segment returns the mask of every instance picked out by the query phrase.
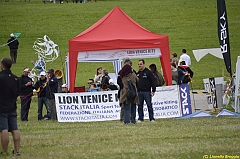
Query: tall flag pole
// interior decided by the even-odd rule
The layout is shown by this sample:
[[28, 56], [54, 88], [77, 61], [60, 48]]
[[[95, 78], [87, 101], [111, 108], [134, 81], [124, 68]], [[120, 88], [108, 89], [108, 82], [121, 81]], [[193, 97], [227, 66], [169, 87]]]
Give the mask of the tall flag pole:
[[224, 60], [226, 68], [232, 78], [231, 58], [230, 53], [230, 51], [229, 35], [228, 28], [227, 14], [226, 9], [225, 0], [217, 0], [218, 16], [218, 36], [221, 50]]

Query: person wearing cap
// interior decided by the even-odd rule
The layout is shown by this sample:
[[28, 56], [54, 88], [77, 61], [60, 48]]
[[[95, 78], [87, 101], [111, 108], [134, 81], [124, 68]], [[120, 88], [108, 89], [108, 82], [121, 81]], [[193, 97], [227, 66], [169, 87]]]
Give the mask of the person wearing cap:
[[17, 118], [17, 106], [16, 102], [19, 95], [19, 78], [11, 72], [12, 60], [9, 58], [3, 58], [1, 61], [1, 67], [2, 71], [0, 74], [0, 122], [1, 142], [1, 154], [3, 155], [7, 155], [9, 142], [9, 132], [11, 132], [14, 146], [13, 154], [16, 156], [20, 156], [22, 154], [19, 152], [20, 144], [20, 133], [18, 129]]
[[62, 89], [62, 93], [69, 93], [68, 86], [67, 84], [64, 84], [60, 86]]
[[19, 41], [15, 38], [13, 33], [11, 33], [10, 36], [10, 38], [7, 42], [8, 45], [10, 50], [10, 56], [12, 60], [12, 63], [16, 63], [18, 50]]
[[51, 113], [51, 116], [49, 118], [53, 120], [57, 120], [57, 114], [56, 109], [55, 98], [54, 93], [57, 93], [58, 91], [58, 82], [57, 78], [54, 73], [54, 69], [50, 68], [49, 70], [48, 68], [47, 75], [47, 79], [46, 92], [47, 104], [50, 109]]
[[186, 66], [190, 66], [191, 64], [191, 60], [189, 55], [187, 55], [186, 50], [186, 49], [182, 49], [182, 55], [180, 56], [178, 66], [180, 66], [180, 61], [185, 61]]
[[113, 79], [109, 79], [109, 83], [108, 88], [111, 90], [118, 90], [118, 89], [117, 85], [114, 84]]
[[[35, 83], [34, 88], [36, 91], [38, 95], [38, 120], [47, 119], [51, 116], [51, 112], [50, 109], [47, 104], [46, 91], [46, 87], [47, 81], [46, 74], [44, 71], [40, 73], [40, 77], [38, 81]], [[47, 114], [43, 116], [42, 117], [43, 104], [45, 105], [47, 112]]]
[[23, 75], [19, 78], [20, 84], [20, 92], [21, 108], [21, 120], [24, 121], [28, 121], [28, 115], [32, 98], [33, 94], [33, 82], [31, 78], [29, 77], [28, 76], [30, 72], [30, 70], [29, 68], [25, 68], [23, 71]]

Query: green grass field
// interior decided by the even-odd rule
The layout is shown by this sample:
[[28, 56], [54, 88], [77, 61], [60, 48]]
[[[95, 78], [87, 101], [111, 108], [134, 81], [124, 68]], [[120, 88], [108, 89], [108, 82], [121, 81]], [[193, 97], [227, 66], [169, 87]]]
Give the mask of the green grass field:
[[[226, 77], [229, 77], [226, 72], [223, 60], [216, 58], [211, 55], [207, 55], [198, 63], [194, 58], [191, 50], [203, 48], [212, 48], [219, 47], [217, 32], [217, 7], [216, 0], [103, 0], [99, 0], [95, 3], [73, 3], [55, 4], [48, 2], [45, 4], [40, 0], [29, 0], [32, 2], [21, 0], [10, 0], [10, 3], [3, 0], [0, 3], [0, 45], [7, 43], [10, 33], [20, 32], [19, 42], [20, 42], [17, 64], [12, 65], [12, 72], [20, 76], [24, 67], [28, 67], [32, 68], [31, 60], [37, 60], [37, 56], [33, 48], [33, 44], [36, 39], [48, 35], [60, 48], [60, 57], [55, 61], [46, 66], [50, 68], [65, 70], [64, 61], [68, 51], [68, 40], [76, 36], [96, 22], [117, 5], [134, 20], [142, 26], [154, 33], [168, 35], [170, 43], [170, 53], [177, 52], [180, 57], [181, 49], [185, 47], [192, 60], [191, 68], [195, 74], [192, 84], [194, 89], [203, 89], [202, 78], [218, 77], [222, 76], [222, 69]], [[37, 106], [36, 97], [34, 97], [31, 107], [29, 117], [29, 121], [23, 123], [19, 121], [19, 127], [21, 134], [21, 150], [22, 156], [17, 158], [31, 159], [34, 158], [67, 158], [71, 159], [84, 158], [129, 158], [133, 159], [146, 158], [177, 158], [184, 159], [189, 158], [194, 159], [201, 158], [205, 155], [225, 155], [238, 155], [240, 159], [240, 135], [239, 118], [207, 118], [182, 120], [166, 119], [159, 119], [154, 123], [146, 122], [134, 125], [124, 125], [118, 121], [83, 123], [59, 123], [55, 121], [37, 121]], [[240, 0], [226, 0], [229, 27], [232, 65], [234, 71], [237, 57], [239, 55], [240, 19]], [[87, 78], [93, 78], [97, 67], [101, 66], [108, 69], [113, 72], [112, 63], [78, 63], [76, 86], [87, 85]], [[9, 51], [8, 47], [0, 47], [0, 58], [9, 57]], [[147, 66], [153, 63], [159, 63], [159, 59], [146, 59]], [[133, 59], [133, 68], [137, 69], [137, 59]], [[13, 146], [12, 141], [10, 143], [9, 153]], [[18, 101], [18, 111], [20, 111], [20, 104]], [[4, 158], [15, 158], [10, 155]]]
[[[217, 32], [217, 15], [216, 0], [203, 0], [199, 1], [193, 0], [151, 0], [147, 1], [141, 0], [132, 0], [128, 1], [122, 0], [97, 1], [97, 3], [75, 3], [53, 4], [48, 1], [46, 5], [40, 0], [31, 0], [31, 2], [27, 2], [16, 0], [10, 0], [10, 2], [1, 1], [0, 5], [0, 13], [1, 19], [0, 28], [0, 44], [5, 44], [9, 37], [9, 34], [13, 32], [21, 32], [19, 39], [20, 44], [19, 49], [18, 63], [12, 67], [15, 74], [20, 75], [24, 67], [28, 67], [32, 68], [31, 60], [37, 60], [37, 56], [33, 48], [33, 43], [37, 38], [41, 38], [45, 35], [49, 36], [51, 40], [58, 44], [60, 48], [60, 55], [58, 59], [52, 63], [48, 64], [47, 67], [64, 70], [64, 63], [68, 50], [68, 40], [76, 36], [96, 22], [117, 5], [134, 20], [147, 29], [155, 33], [168, 35], [170, 43], [170, 53], [177, 52], [180, 57], [182, 48], [186, 48], [192, 60], [191, 68], [195, 73], [193, 81], [193, 85], [194, 89], [203, 89], [203, 78], [217, 77], [222, 76], [222, 69], [228, 78], [223, 60], [217, 58], [207, 54], [198, 64], [194, 58], [191, 50], [202, 48], [212, 48], [219, 47]], [[238, 8], [240, 4], [238, 0], [227, 0], [227, 7], [230, 38], [233, 72], [235, 69], [235, 65], [239, 49], [240, 23], [240, 12]], [[93, 77], [98, 66], [103, 66], [113, 73], [113, 67], [111, 63], [79, 63], [77, 74], [76, 86], [86, 85], [86, 80]], [[0, 58], [5, 57], [9, 57], [9, 52], [8, 47], [0, 47]], [[159, 59], [146, 59], [147, 66], [153, 63], [159, 63]], [[137, 69], [137, 59], [134, 59], [133, 67]], [[160, 69], [160, 65], [157, 67]]]
[[[37, 121], [36, 98], [33, 98], [33, 103], [31, 108], [28, 122], [19, 122], [19, 129], [21, 133], [21, 150], [22, 156], [17, 158], [31, 159], [32, 158], [40, 159], [45, 158], [50, 158], [54, 159], [61, 158], [77, 159], [82, 158], [92, 158], [103, 159], [108, 158], [143, 159], [147, 158], [162, 159], [170, 158], [177, 159], [199, 159], [206, 155], [219, 155], [240, 156], [239, 136], [240, 136], [239, 118], [235, 117], [217, 118], [173, 119], [159, 119], [153, 124], [147, 120], [141, 123], [126, 125], [116, 121], [81, 123], [60, 123], [49, 120]], [[11, 154], [4, 158], [13, 158]], [[12, 148], [13, 144], [11, 140], [9, 147]]]

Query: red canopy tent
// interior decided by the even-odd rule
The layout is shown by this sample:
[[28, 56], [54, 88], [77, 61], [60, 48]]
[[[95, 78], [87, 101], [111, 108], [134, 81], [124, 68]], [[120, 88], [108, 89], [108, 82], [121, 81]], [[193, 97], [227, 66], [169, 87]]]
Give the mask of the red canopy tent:
[[[118, 7], [116, 7], [113, 9], [101, 19], [94, 24], [76, 37], [69, 40], [69, 45], [68, 62], [69, 60], [68, 68], [70, 92], [74, 92], [74, 88], [76, 75], [77, 64], [80, 58], [80, 62], [82, 57], [90, 54], [87, 52], [95, 51], [95, 52], [99, 51], [104, 52], [104, 50], [112, 50], [135, 49], [139, 49], [143, 48], [145, 49], [152, 48], [156, 48], [161, 51], [158, 55], [161, 62], [166, 85], [172, 85], [172, 77], [170, 63], [170, 56], [168, 36], [163, 35], [155, 34], [147, 30], [141, 26], [133, 20], [125, 13]], [[120, 58], [124, 58], [128, 57], [133, 58], [147, 58], [148, 54], [143, 56], [139, 56], [139, 54], [135, 56], [129, 54], [129, 52], [125, 52], [126, 54], [122, 54], [117, 57]], [[99, 54], [99, 57], [106, 57]], [[108, 52], [104, 53], [108, 55]]]

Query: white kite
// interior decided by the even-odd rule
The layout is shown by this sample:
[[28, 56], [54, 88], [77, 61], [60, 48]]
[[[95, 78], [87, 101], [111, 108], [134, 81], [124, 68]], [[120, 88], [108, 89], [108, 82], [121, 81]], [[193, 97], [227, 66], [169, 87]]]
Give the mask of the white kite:
[[39, 38], [34, 42], [34, 46], [33, 47], [38, 55], [43, 58], [45, 62], [52, 62], [58, 57], [59, 53], [59, 48], [57, 44], [56, 44], [51, 40], [50, 39], [47, 35], [43, 35], [45, 36], [43, 38]]
[[35, 54], [38, 54], [38, 60], [35, 62], [32, 61], [32, 63], [34, 66], [30, 73], [29, 77], [34, 78], [32, 77], [36, 77], [36, 70], [34, 69], [38, 69], [38, 74], [43, 71], [46, 71], [46, 63], [52, 62], [58, 58], [59, 54], [59, 46], [52, 41], [47, 35], [43, 35], [45, 36], [42, 38], [36, 38], [38, 39], [34, 42], [33, 49], [36, 51]]

